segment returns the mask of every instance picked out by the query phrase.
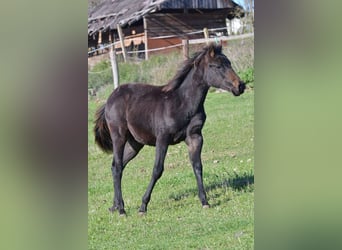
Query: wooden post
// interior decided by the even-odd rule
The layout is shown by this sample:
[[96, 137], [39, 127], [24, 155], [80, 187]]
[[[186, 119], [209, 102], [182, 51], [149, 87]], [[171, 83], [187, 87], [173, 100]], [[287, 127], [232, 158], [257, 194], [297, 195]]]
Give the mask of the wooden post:
[[189, 57], [189, 41], [188, 39], [184, 39], [182, 40], [183, 50], [183, 56], [184, 60], [187, 60]]
[[124, 36], [120, 25], [118, 23], [117, 25], [117, 29], [119, 36], [120, 41], [123, 55], [124, 61], [125, 63], [127, 60], [127, 55], [125, 46], [124, 41]]
[[149, 57], [148, 52], [148, 39], [147, 24], [145, 17], [143, 17], [144, 34], [145, 52], [145, 60], [148, 60]]
[[102, 31], [99, 31], [98, 44], [101, 44], [102, 42]]
[[209, 37], [209, 33], [208, 28], [204, 28], [203, 30], [204, 36], [206, 40], [206, 43], [209, 44], [209, 40], [208, 42]]
[[[97, 48], [101, 48], [102, 38], [102, 31], [99, 31], [98, 44]], [[102, 51], [98, 50], [97, 53], [98, 54], [100, 54], [104, 51], [100, 50]]]
[[233, 34], [232, 29], [232, 21], [229, 19], [227, 19], [227, 29], [228, 35], [233, 35], [232, 32]]
[[[110, 62], [111, 62], [113, 78], [114, 88], [115, 90], [119, 85], [119, 76], [117, 60], [116, 55], [116, 51], [114, 43], [111, 47], [110, 45]], [[112, 43], [111, 32], [109, 32], [109, 43]]]

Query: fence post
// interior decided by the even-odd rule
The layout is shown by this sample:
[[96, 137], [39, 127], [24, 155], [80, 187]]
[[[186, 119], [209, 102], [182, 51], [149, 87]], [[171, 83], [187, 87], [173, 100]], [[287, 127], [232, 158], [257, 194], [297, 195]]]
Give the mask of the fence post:
[[187, 60], [189, 57], [189, 41], [188, 39], [184, 39], [182, 40], [183, 52], [183, 56], [184, 60]]
[[209, 33], [208, 28], [205, 27], [203, 30], [204, 36], [206, 40], [206, 43], [209, 44], [209, 40], [208, 42], [209, 37]]
[[124, 37], [121, 26], [119, 25], [121, 24], [117, 24], [117, 30], [118, 32], [121, 45], [122, 52], [123, 54], [124, 62], [128, 61], [127, 60], [127, 57], [126, 50], [124, 42]]
[[147, 23], [147, 21], [145, 17], [144, 16], [143, 18], [144, 34], [145, 50], [145, 60], [148, 60], [149, 59], [149, 55], [148, 48], [149, 50], [148, 39]]
[[[119, 85], [119, 76], [117, 60], [116, 55], [116, 51], [114, 43], [111, 47], [110, 45], [110, 59], [112, 70], [113, 77], [114, 89], [116, 89]], [[109, 43], [112, 43], [111, 32], [109, 32]]]
[[[97, 47], [98, 49], [101, 48], [102, 44], [101, 46], [102, 42], [102, 31], [99, 31], [99, 34]], [[97, 54], [102, 54], [103, 52], [103, 50], [99, 51], [101, 50], [97, 50]]]

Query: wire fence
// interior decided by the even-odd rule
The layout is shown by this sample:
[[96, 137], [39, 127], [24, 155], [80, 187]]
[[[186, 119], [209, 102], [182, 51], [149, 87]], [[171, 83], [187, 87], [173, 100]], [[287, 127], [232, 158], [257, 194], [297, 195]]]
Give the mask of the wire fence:
[[[181, 64], [183, 55], [181, 51], [178, 50], [170, 53], [161, 53], [156, 56], [152, 56], [147, 60], [133, 57], [125, 63], [120, 63], [120, 74], [119, 76], [120, 82], [146, 82], [157, 85], [165, 83], [171, 78]], [[254, 43], [253, 34], [245, 34], [241, 35], [228, 37], [231, 42], [223, 46], [223, 52], [230, 60], [234, 69], [243, 79], [245, 81], [252, 79], [250, 82], [254, 82]], [[96, 96], [98, 91], [104, 86], [113, 83], [114, 75], [112, 71], [112, 65], [110, 61], [106, 59], [107, 55], [103, 55], [94, 59], [94, 60], [89, 61], [88, 78], [88, 84], [89, 96]], [[189, 45], [190, 54], [198, 50], [198, 47], [203, 47], [200, 45]], [[201, 42], [207, 42], [211, 40], [197, 39], [190, 43], [195, 44]], [[123, 62], [123, 57], [119, 56], [120, 62]], [[215, 42], [215, 38], [210, 39]]]
[[[220, 37], [208, 38], [192, 39], [188, 40], [188, 44], [191, 45], [199, 44], [208, 43], [212, 42], [219, 43], [226, 41], [230, 41], [235, 40], [250, 38], [254, 37], [254, 33], [249, 33], [245, 34], [230, 36], [222, 36]], [[165, 46], [157, 48], [151, 49], [138, 50], [128, 51], [125, 53], [130, 54], [134, 54], [152, 52], [170, 49], [178, 47], [182, 47], [184, 46], [183, 42], [178, 44], [174, 44], [169, 46]], [[99, 71], [88, 71], [89, 74], [102, 74], [107, 72], [111, 70], [112, 69], [108, 68], [107, 69]], [[109, 47], [120, 43], [121, 42], [115, 42], [101, 48], [87, 52], [89, 53], [93, 53], [98, 50], [104, 49]], [[240, 65], [238, 60], [236, 60], [236, 67], [238, 70], [246, 67], [242, 66], [244, 65]], [[116, 54], [122, 54], [123, 52], [121, 51], [117, 51]], [[240, 53], [242, 52], [238, 52], [235, 51], [231, 53]]]

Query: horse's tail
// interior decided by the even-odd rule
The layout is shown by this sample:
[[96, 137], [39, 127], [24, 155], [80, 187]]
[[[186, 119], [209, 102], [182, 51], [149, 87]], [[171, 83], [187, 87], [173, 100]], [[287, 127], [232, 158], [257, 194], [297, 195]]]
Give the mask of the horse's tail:
[[96, 112], [95, 117], [95, 124], [94, 128], [95, 140], [96, 143], [104, 152], [109, 153], [113, 151], [113, 146], [111, 138], [110, 133], [105, 117], [105, 104], [99, 108]]

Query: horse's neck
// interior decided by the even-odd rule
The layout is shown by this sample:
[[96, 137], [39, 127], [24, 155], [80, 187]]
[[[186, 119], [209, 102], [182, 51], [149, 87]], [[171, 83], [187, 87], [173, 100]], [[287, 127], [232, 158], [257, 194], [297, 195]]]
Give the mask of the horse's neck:
[[195, 71], [196, 71], [196, 69], [192, 69], [184, 80], [180, 87], [180, 88], [177, 89], [178, 93], [181, 97], [181, 99], [184, 103], [189, 112], [194, 112], [203, 104], [209, 89], [205, 83], [203, 82], [203, 78], [198, 76]]

